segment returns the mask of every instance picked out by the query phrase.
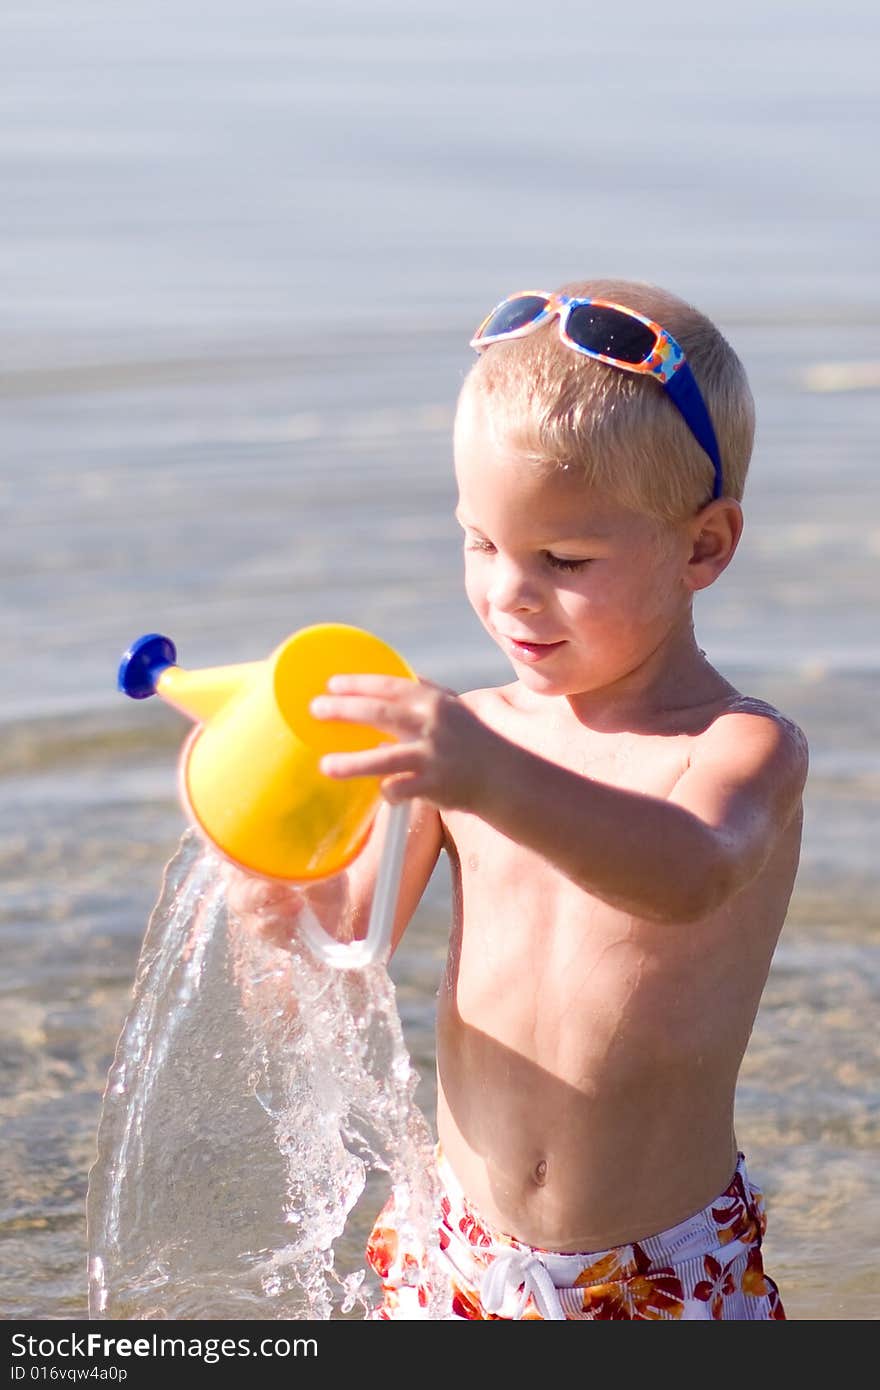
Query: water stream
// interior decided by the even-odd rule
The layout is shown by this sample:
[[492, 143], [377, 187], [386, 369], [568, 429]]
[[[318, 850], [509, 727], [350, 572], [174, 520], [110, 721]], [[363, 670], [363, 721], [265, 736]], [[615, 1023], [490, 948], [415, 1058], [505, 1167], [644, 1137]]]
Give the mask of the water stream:
[[130, 1008], [108, 1077], [88, 1191], [89, 1313], [92, 1319], [321, 1319], [368, 1316], [377, 1299], [373, 1273], [345, 1253], [345, 1225], [361, 1197], [368, 1198], [377, 1211], [391, 1189], [428, 1250], [436, 1205], [430, 1127], [413, 1099], [418, 1078], [404, 1042], [393, 984], [383, 964], [343, 972], [318, 961], [302, 941], [281, 948], [245, 930], [226, 910], [219, 857], [189, 830], [170, 864], [143, 943]]

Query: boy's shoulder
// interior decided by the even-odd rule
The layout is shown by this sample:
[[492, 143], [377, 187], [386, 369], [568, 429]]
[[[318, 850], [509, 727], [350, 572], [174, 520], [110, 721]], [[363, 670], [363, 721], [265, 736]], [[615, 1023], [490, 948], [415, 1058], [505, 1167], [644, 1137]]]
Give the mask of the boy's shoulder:
[[800, 801], [808, 773], [809, 751], [807, 737], [797, 723], [765, 700], [735, 692], [728, 697], [691, 742], [689, 757], [689, 770], [707, 774], [721, 787], [751, 789], [783, 811], [793, 812]]
[[792, 756], [806, 760], [808, 756], [808, 743], [805, 733], [793, 719], [765, 700], [734, 691], [707, 720], [704, 728], [697, 738], [707, 744], [718, 744], [742, 739], [759, 741], [767, 745], [788, 751]]

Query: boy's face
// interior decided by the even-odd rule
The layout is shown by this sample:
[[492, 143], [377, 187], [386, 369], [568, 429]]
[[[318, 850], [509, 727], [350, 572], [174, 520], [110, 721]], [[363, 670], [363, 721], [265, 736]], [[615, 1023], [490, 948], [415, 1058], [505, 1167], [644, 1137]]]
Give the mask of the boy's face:
[[575, 467], [556, 467], [526, 459], [495, 429], [482, 396], [473, 391], [463, 398], [456, 421], [455, 459], [459, 493], [457, 516], [465, 532], [465, 579], [468, 598], [486, 629], [512, 662], [520, 681], [535, 692], [558, 696], [599, 691], [618, 682], [642, 665], [683, 621], [689, 624], [691, 591], [685, 579], [691, 541], [686, 527], [675, 527], [634, 512], [584, 484]]

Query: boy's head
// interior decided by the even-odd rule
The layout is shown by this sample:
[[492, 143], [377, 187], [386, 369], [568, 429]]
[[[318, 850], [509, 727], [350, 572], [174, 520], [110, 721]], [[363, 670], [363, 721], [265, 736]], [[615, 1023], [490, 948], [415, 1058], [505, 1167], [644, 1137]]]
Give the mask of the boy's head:
[[[657, 380], [589, 358], [560, 341], [557, 315], [520, 338], [493, 343], [481, 353], [464, 382], [459, 403], [461, 413], [478, 404], [491, 419], [494, 432], [506, 439], [519, 455], [541, 464], [573, 467], [590, 487], [635, 511], [662, 521], [680, 521], [698, 512], [713, 497], [714, 465]], [[724, 496], [741, 500], [754, 436], [754, 405], [744, 370], [734, 351], [709, 319], [679, 298], [653, 285], [617, 280], [592, 280], [565, 284], [560, 292], [572, 297], [604, 300], [632, 309], [662, 326], [681, 347], [707, 407], [718, 443]]]
[[[557, 314], [524, 335], [487, 344], [463, 385], [454, 427], [459, 500], [457, 516], [465, 532], [465, 591], [479, 619], [515, 665], [521, 683], [538, 693], [570, 696], [637, 688], [650, 671], [662, 682], [672, 680], [671, 700], [682, 683], [691, 691], [700, 658], [692, 638], [692, 594], [714, 582], [734, 554], [742, 527], [741, 496], [752, 443], [753, 405], [745, 374], [736, 356], [709, 320], [676, 298], [652, 287], [616, 281], [594, 281], [565, 286], [561, 292], [575, 298], [600, 299], [633, 310], [671, 334], [692, 370], [696, 387], [679, 367], [676, 377], [703, 398], [714, 428], [721, 465], [721, 486], [716, 497], [716, 467], [659, 380], [595, 360], [561, 342]], [[705, 418], [683, 402], [705, 438]], [[613, 320], [620, 335], [633, 320]], [[582, 344], [590, 325], [577, 329]], [[670, 344], [668, 362], [679, 360]]]

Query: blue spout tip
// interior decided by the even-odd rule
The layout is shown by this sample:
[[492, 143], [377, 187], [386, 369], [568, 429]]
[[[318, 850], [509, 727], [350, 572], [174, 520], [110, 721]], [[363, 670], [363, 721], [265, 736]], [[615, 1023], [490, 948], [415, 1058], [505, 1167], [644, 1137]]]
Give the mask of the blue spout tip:
[[144, 699], [154, 694], [159, 676], [168, 667], [176, 664], [177, 656], [175, 647], [170, 638], [160, 634], [146, 634], [135, 640], [125, 653], [119, 666], [117, 684], [117, 689], [134, 699]]

